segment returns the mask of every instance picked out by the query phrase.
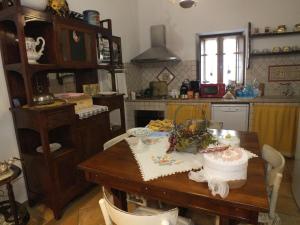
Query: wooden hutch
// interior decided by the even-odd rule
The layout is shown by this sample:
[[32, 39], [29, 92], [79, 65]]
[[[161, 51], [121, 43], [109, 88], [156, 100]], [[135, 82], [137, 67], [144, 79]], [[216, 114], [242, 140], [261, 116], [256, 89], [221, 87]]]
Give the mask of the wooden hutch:
[[[82, 120], [75, 114], [74, 105], [66, 103], [41, 107], [34, 105], [33, 98], [40, 91], [48, 94], [49, 88], [48, 72], [56, 73], [68, 71], [74, 73], [77, 92], [82, 92], [82, 85], [87, 84], [98, 83], [98, 69], [108, 70], [112, 75], [113, 81], [115, 68], [119, 67], [122, 63], [118, 59], [122, 59], [121, 54], [114, 58], [113, 40], [118, 41], [115, 45], [120, 46], [120, 38], [112, 37], [112, 28], [110, 20], [101, 21], [101, 27], [91, 25], [79, 20], [54, 16], [48, 13], [21, 6], [18, 0], [12, 1], [3, 0], [1, 5], [0, 22], [0, 35], [2, 59], [14, 122], [28, 195], [29, 204], [33, 205], [36, 201], [42, 201], [53, 210], [56, 219], [60, 219], [64, 207], [76, 196], [84, 191], [90, 185], [85, 180], [83, 175], [77, 168], [78, 163], [101, 151], [104, 142], [117, 135], [125, 132], [124, 104], [122, 95], [108, 96], [94, 96], [94, 104], [108, 104], [110, 110], [120, 108], [122, 124], [117, 130], [111, 130], [109, 123], [109, 112], [98, 114]], [[27, 54], [25, 37], [35, 38], [42, 36], [45, 40], [45, 47], [43, 55], [36, 64], [29, 64]], [[109, 45], [110, 60], [102, 64], [97, 61], [97, 49], [99, 37], [105, 38]], [[83, 40], [78, 50], [80, 54], [76, 53], [76, 47], [72, 46], [72, 34], [76, 34]], [[55, 152], [50, 151], [50, 143], [58, 142], [63, 146]], [[36, 150], [37, 146], [42, 146], [42, 153]], [[7, 3], [13, 1], [13, 6]]]

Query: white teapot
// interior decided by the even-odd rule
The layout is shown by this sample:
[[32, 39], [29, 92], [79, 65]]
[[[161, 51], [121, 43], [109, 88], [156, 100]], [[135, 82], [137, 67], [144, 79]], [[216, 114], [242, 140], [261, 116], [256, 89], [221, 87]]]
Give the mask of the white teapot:
[[[37, 38], [36, 41], [34, 39], [30, 37], [26, 37], [25, 39], [26, 43], [26, 48], [28, 60], [28, 63], [32, 64], [36, 64], [37, 63], [36, 59], [37, 61], [43, 54], [45, 43], [45, 42], [44, 38], [40, 37]], [[42, 43], [41, 47], [39, 51], [36, 50], [36, 48], [40, 43], [41, 41]]]

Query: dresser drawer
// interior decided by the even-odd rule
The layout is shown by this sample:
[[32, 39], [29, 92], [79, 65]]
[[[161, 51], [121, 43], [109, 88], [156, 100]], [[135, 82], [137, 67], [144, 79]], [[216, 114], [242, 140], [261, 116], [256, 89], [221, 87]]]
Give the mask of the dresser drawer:
[[47, 125], [48, 129], [52, 129], [58, 127], [72, 124], [75, 120], [75, 113], [73, 105], [72, 107], [65, 108], [53, 111], [48, 112], [47, 115]]

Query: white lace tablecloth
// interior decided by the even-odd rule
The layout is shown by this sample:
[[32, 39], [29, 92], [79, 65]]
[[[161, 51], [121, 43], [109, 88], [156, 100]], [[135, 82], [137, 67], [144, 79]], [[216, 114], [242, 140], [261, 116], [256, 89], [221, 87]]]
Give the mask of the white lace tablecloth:
[[169, 147], [168, 137], [162, 137], [158, 143], [150, 145], [137, 145], [137, 138], [131, 137], [126, 139], [137, 162], [144, 181], [152, 180], [156, 178], [165, 176], [181, 172], [185, 172], [194, 169], [200, 169], [202, 166], [202, 158], [201, 154], [181, 153], [173, 152], [166, 155], [171, 162], [166, 164], [161, 164], [157, 163], [154, 159], [165, 156], [166, 152]]

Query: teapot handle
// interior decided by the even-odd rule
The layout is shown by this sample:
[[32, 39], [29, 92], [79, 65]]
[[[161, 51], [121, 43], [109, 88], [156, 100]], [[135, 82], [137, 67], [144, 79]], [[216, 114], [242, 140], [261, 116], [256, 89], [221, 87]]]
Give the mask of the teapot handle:
[[43, 37], [38, 37], [36, 43], [38, 43], [42, 42], [42, 45], [38, 53], [38, 55], [42, 55], [43, 53], [42, 52], [44, 51], [45, 41]]

